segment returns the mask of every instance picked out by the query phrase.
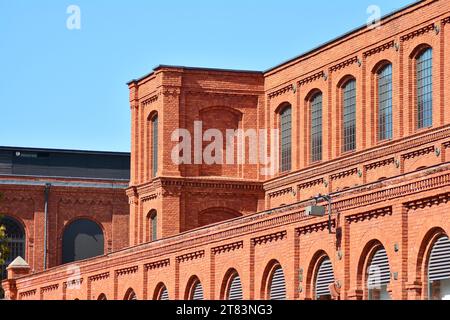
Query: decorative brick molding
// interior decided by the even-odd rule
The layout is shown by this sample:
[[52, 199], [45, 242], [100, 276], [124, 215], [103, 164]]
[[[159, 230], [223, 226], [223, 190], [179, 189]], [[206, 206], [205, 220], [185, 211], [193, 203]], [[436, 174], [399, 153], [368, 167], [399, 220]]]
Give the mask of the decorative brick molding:
[[220, 254], [228, 252], [230, 252], [244, 248], [243, 247], [243, 241], [233, 243], [224, 245], [217, 247], [212, 248], [211, 251], [214, 254]]
[[388, 166], [395, 163], [395, 158], [388, 158], [390, 159], [385, 159], [378, 161], [374, 162], [364, 166], [365, 170], [367, 170], [367, 171], [383, 167]]
[[358, 62], [358, 57], [356, 56], [354, 56], [342, 62], [332, 66], [329, 69], [330, 73], [333, 72], [335, 72], [342, 69], [347, 67], [353, 64]]
[[294, 86], [291, 84], [289, 85], [284, 87], [273, 92], [268, 94], [268, 98], [271, 99], [273, 99], [275, 97], [286, 94], [287, 93], [294, 90]]
[[146, 106], [154, 103], [158, 100], [159, 96], [159, 94], [156, 94], [146, 99], [142, 102], [142, 106]]
[[372, 55], [380, 53], [391, 48], [394, 48], [395, 44], [395, 41], [393, 40], [386, 43], [374, 48], [367, 51], [363, 53], [363, 57], [366, 58]]
[[55, 284], [47, 286], [41, 288], [40, 290], [41, 294], [44, 293], [46, 293], [57, 290], [59, 288], [59, 284]]
[[80, 286], [81, 286], [84, 280], [84, 278], [77, 278], [79, 279], [74, 279], [69, 281], [63, 282], [63, 288], [66, 289], [71, 287]]
[[[328, 221], [324, 221], [324, 222], [315, 223], [303, 226], [296, 229], [296, 231], [298, 236], [305, 235], [311, 233], [324, 231], [324, 230], [328, 229]], [[335, 219], [332, 219], [331, 224], [332, 228], [335, 228], [336, 224], [336, 223]]]
[[96, 275], [90, 276], [89, 275], [88, 280], [92, 282], [104, 280], [109, 278], [110, 274], [109, 272], [105, 272]]
[[304, 183], [298, 185], [298, 190], [306, 189], [319, 185], [323, 185], [325, 181], [323, 178], [319, 178], [321, 179], [318, 179]]
[[449, 17], [442, 19], [442, 24], [445, 25], [450, 23], [450, 17]]
[[389, 207], [381, 208], [377, 209], [352, 215], [346, 217], [346, 221], [350, 223], [354, 223], [361, 222], [367, 220], [378, 219], [376, 218], [383, 217], [388, 215], [392, 215], [392, 208], [390, 205]]
[[22, 292], [19, 293], [19, 297], [20, 299], [27, 298], [31, 297], [36, 295], [37, 291], [36, 289], [31, 289], [33, 290], [30, 290]]
[[435, 152], [435, 148], [434, 146], [430, 146], [419, 150], [415, 150], [411, 152], [404, 154], [401, 157], [404, 159], [410, 159], [425, 155]]
[[268, 194], [269, 198], [274, 198], [287, 194], [293, 193], [293, 188], [291, 187], [289, 187], [284, 189], [275, 191]]
[[137, 273], [139, 267], [137, 266], [132, 266], [134, 267], [129, 267], [121, 269], [115, 271], [116, 276], [121, 276], [133, 274]]
[[442, 193], [444, 194], [439, 194], [434, 196], [423, 199], [412, 201], [405, 204], [406, 207], [410, 210], [422, 209], [426, 207], [430, 207], [444, 203], [448, 203], [450, 200], [450, 193]]
[[402, 42], [410, 40], [418, 36], [424, 35], [425, 34], [433, 30], [434, 30], [435, 26], [434, 23], [433, 23], [426, 26], [409, 33], [400, 37], [400, 38]]
[[205, 251], [203, 250], [199, 251], [198, 251], [186, 254], [179, 256], [176, 257], [176, 261], [179, 263], [185, 262], [202, 258], [205, 256]]
[[255, 238], [252, 239], [252, 244], [256, 246], [257, 245], [262, 245], [273, 242], [279, 241], [285, 239], [287, 235], [287, 231], [283, 231], [279, 232], [263, 236]]
[[358, 173], [358, 169], [356, 168], [355, 168], [348, 170], [344, 171], [331, 175], [330, 176], [330, 180], [336, 180], [340, 179], [357, 174]]
[[158, 269], [162, 268], [167, 267], [170, 265], [170, 259], [165, 259], [159, 261], [148, 263], [144, 265], [146, 271], [147, 270], [151, 270]]
[[312, 75], [302, 79], [298, 81], [298, 86], [302, 86], [306, 84], [311, 83], [317, 80], [325, 77], [325, 72], [321, 71]]

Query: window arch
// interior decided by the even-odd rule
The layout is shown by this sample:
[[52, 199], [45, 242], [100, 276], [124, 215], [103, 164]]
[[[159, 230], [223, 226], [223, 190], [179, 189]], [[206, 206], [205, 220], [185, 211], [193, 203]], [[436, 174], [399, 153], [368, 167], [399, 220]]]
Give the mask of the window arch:
[[322, 135], [322, 128], [323, 106], [322, 108], [323, 100], [323, 96], [321, 91], [315, 93], [309, 101], [310, 107], [310, 142], [311, 162], [317, 162], [322, 160], [322, 144], [323, 140]]
[[63, 234], [62, 262], [63, 264], [95, 257], [104, 254], [104, 237], [102, 228], [98, 224], [91, 220], [87, 219], [77, 219], [66, 226]]
[[343, 152], [352, 151], [356, 149], [356, 80], [353, 78], [351, 78], [342, 85], [342, 147]]
[[106, 301], [107, 299], [106, 295], [102, 293], [103, 294], [100, 294], [97, 300], [102, 300]]
[[169, 294], [167, 288], [164, 284], [165, 283], [160, 283], [157, 287], [155, 291], [154, 300], [159, 300], [164, 301], [169, 300]]
[[223, 291], [222, 296], [224, 300], [243, 300], [243, 292], [241, 280], [239, 273], [236, 270], [232, 269], [228, 271], [226, 276], [224, 280]]
[[290, 104], [286, 104], [281, 107], [279, 114], [280, 132], [280, 151], [281, 155], [280, 162], [280, 172], [287, 172], [291, 170], [292, 166], [292, 108]]
[[428, 295], [430, 300], [450, 300], [450, 239], [445, 235], [441, 235], [435, 242], [431, 250], [430, 256], [429, 258], [427, 271], [428, 281]]
[[149, 231], [148, 229], [149, 235], [149, 241], [156, 241], [158, 238], [158, 234], [157, 230], [158, 224], [158, 218], [157, 211], [155, 210], [151, 210], [148, 215], [147, 220], [148, 218], [148, 225]]
[[433, 112], [432, 108], [433, 102], [433, 74], [432, 70], [433, 58], [433, 51], [431, 47], [427, 47], [419, 52], [415, 58], [416, 72], [416, 95], [417, 99], [416, 112], [417, 128], [419, 129], [433, 126], [432, 125], [433, 119]]
[[124, 300], [138, 300], [137, 297], [137, 296], [135, 292], [132, 288], [129, 288], [126, 293], [124, 297]]
[[5, 227], [6, 238], [6, 242], [9, 249], [9, 254], [4, 264], [0, 265], [0, 270], [2, 279], [6, 279], [6, 269], [9, 264], [15, 259], [20, 256], [25, 260], [25, 231], [21, 223], [15, 219], [7, 216], [0, 219], [0, 225]]
[[203, 287], [198, 277], [194, 276], [190, 279], [190, 280], [187, 287], [186, 294], [186, 300], [204, 300], [204, 292]]
[[318, 300], [331, 300], [332, 298], [330, 289], [330, 285], [335, 282], [334, 273], [331, 261], [328, 256], [323, 257], [317, 270], [317, 273], [315, 279], [315, 298]]
[[264, 286], [266, 290], [265, 295], [267, 300], [286, 300], [287, 297], [286, 292], [286, 283], [283, 269], [279, 262], [273, 260], [268, 266], [265, 273], [266, 277], [265, 285]]
[[371, 257], [367, 266], [366, 275], [367, 280], [366, 284], [368, 292], [368, 296], [369, 300], [391, 300], [390, 295], [388, 291], [388, 286], [390, 282], [391, 276], [390, 268], [388, 259], [386, 251], [384, 247], [380, 245], [374, 247], [372, 251]]
[[376, 74], [377, 80], [377, 111], [378, 117], [377, 122], [378, 140], [380, 141], [392, 139], [393, 133], [392, 106], [393, 102], [392, 71], [392, 64], [386, 61], [379, 69]]

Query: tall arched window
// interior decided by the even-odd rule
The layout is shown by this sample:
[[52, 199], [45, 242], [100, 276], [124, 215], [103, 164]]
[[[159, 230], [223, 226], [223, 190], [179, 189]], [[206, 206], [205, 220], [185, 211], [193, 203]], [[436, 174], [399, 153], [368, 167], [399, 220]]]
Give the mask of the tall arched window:
[[225, 299], [228, 300], [243, 300], [243, 293], [241, 281], [239, 274], [235, 271], [234, 270], [231, 274], [225, 281], [227, 281], [226, 285], [227, 287], [225, 293]]
[[9, 217], [3, 217], [0, 221], [0, 225], [5, 226], [7, 244], [9, 249], [9, 254], [4, 264], [0, 265], [0, 268], [2, 279], [6, 279], [6, 269], [9, 264], [15, 259], [20, 256], [25, 260], [25, 232], [21, 224], [13, 218]]
[[432, 96], [433, 92], [432, 88], [433, 84], [432, 77], [432, 55], [433, 51], [430, 47], [419, 54], [416, 59], [416, 64], [417, 92], [417, 125], [419, 129], [422, 128], [431, 127], [433, 120], [432, 107], [433, 101]]
[[321, 263], [317, 273], [315, 285], [315, 295], [317, 300], [329, 300], [332, 298], [329, 286], [334, 283], [335, 279], [332, 265], [330, 259], [326, 256]]
[[190, 281], [188, 286], [187, 295], [187, 300], [203, 300], [204, 298], [204, 293], [202, 285], [200, 281], [197, 277], [193, 277]]
[[97, 223], [87, 219], [78, 219], [68, 225], [65, 229], [63, 236], [62, 262], [63, 264], [95, 257], [104, 254], [104, 238], [103, 231]]
[[281, 110], [280, 115], [280, 120], [281, 142], [281, 151], [280, 172], [287, 172], [291, 170], [291, 158], [292, 150], [291, 152], [292, 138], [291, 139], [292, 131], [292, 126], [291, 122], [292, 114], [291, 106], [287, 105]]
[[152, 148], [152, 178], [156, 177], [158, 170], [158, 115], [156, 115], [151, 119], [152, 137], [152, 144], [151, 142]]
[[310, 112], [311, 122], [310, 126], [311, 138], [311, 162], [316, 162], [322, 160], [322, 105], [323, 101], [322, 97], [322, 93], [316, 93], [310, 102]]
[[124, 300], [138, 300], [137, 297], [137, 296], [135, 292], [131, 287], [130, 289], [128, 289], [124, 297]]
[[367, 270], [367, 282], [368, 296], [369, 300], [391, 300], [390, 295], [388, 291], [388, 286], [390, 282], [391, 275], [390, 270], [389, 263], [386, 251], [382, 246], [373, 255]]
[[159, 284], [157, 288], [155, 294], [155, 300], [160, 300], [164, 301], [169, 300], [169, 294], [166, 286], [162, 283]]
[[356, 80], [352, 79], [347, 82], [343, 87], [343, 119], [342, 117], [343, 125], [342, 131], [343, 139], [343, 143], [342, 147], [344, 152], [352, 151], [356, 149]]
[[268, 298], [271, 300], [285, 300], [286, 298], [286, 285], [284, 273], [282, 267], [279, 265], [275, 265], [268, 279], [269, 280], [268, 285]]
[[393, 126], [392, 115], [392, 64], [387, 64], [382, 68], [378, 71], [377, 75], [378, 89], [378, 139], [379, 141], [392, 139]]
[[428, 266], [428, 277], [429, 299], [432, 300], [450, 300], [450, 240], [446, 235], [438, 239], [433, 246], [430, 256]]
[[156, 210], [152, 210], [149, 214], [148, 216], [149, 222], [149, 230], [150, 238], [149, 236], [150, 241], [155, 241], [158, 239], [157, 228], [158, 223], [157, 218], [157, 212]]

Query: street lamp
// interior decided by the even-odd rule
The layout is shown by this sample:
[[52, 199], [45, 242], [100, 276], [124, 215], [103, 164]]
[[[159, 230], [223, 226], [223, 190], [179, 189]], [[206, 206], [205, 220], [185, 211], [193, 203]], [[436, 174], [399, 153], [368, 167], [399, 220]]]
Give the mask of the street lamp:
[[332, 203], [332, 199], [330, 195], [322, 195], [320, 194], [312, 199], [316, 200], [315, 201], [315, 205], [307, 207], [305, 211], [307, 216], [318, 217], [324, 217], [326, 214], [326, 210], [324, 206], [318, 206], [317, 203], [319, 200], [323, 200], [328, 202], [328, 229], [330, 234], [332, 234], [331, 210]]

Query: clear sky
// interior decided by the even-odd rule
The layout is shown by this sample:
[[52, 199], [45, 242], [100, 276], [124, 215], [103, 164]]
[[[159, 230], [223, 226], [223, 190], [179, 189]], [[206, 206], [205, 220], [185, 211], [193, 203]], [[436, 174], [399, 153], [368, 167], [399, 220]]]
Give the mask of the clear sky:
[[[412, 0], [171, 0], [0, 0], [0, 146], [11, 146], [120, 151], [130, 151], [130, 123], [127, 81], [147, 74], [157, 65], [162, 64], [256, 70], [265, 70], [331, 39], [366, 23], [369, 16], [367, 9], [369, 5], [378, 5], [383, 15], [415, 1]], [[68, 5], [77, 5], [81, 10], [81, 30], [69, 30], [66, 26]]]

